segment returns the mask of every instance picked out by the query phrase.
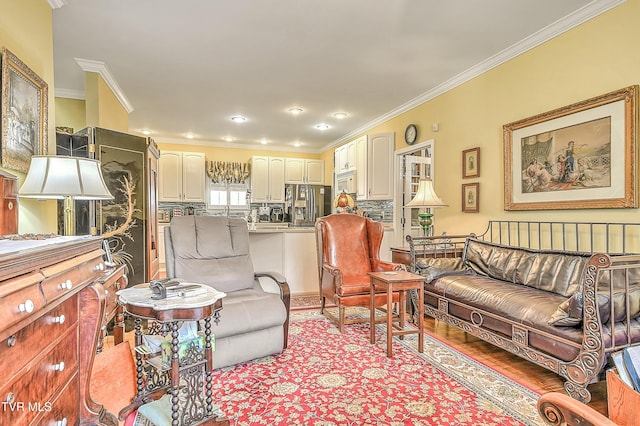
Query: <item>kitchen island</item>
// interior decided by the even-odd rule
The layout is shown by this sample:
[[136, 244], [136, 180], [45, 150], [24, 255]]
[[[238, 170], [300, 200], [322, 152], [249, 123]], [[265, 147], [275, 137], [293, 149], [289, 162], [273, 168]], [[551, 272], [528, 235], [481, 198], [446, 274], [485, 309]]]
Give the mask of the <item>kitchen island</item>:
[[[256, 229], [249, 231], [250, 252], [253, 262], [255, 271], [275, 271], [284, 275], [290, 287], [291, 295], [318, 294], [319, 290], [318, 277], [318, 267], [314, 227], [288, 227], [284, 224], [270, 224], [257, 224]], [[391, 261], [391, 256], [388, 241], [392, 241], [393, 229], [385, 227], [385, 234], [379, 256], [384, 260]]]

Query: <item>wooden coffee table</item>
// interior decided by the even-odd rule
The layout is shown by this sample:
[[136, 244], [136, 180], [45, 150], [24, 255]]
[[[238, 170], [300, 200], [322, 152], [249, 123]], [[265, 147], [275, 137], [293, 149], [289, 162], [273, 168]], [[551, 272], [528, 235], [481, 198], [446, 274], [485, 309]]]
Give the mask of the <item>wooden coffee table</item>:
[[[382, 290], [386, 291], [387, 299], [387, 357], [392, 357], [392, 340], [393, 336], [400, 336], [400, 338], [408, 334], [418, 333], [418, 352], [423, 353], [424, 339], [423, 331], [424, 323], [424, 295], [423, 291], [424, 283], [424, 277], [419, 275], [404, 271], [395, 271], [391, 272], [369, 272], [371, 280], [370, 297], [371, 295], [370, 311], [371, 329], [370, 342], [375, 344], [375, 304], [374, 300], [376, 290]], [[405, 319], [406, 299], [407, 290], [418, 290], [418, 329], [405, 329]], [[397, 324], [394, 324], [393, 318], [392, 299], [393, 292], [399, 292], [399, 312]]]

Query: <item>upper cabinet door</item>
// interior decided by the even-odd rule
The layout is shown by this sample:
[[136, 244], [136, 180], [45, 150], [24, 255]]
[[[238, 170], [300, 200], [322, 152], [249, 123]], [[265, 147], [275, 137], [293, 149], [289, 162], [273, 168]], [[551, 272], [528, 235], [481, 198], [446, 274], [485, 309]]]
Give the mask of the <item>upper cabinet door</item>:
[[370, 135], [367, 147], [368, 167], [367, 175], [368, 187], [368, 200], [382, 200], [393, 199], [393, 154], [395, 146], [394, 133], [382, 133], [380, 134]]
[[172, 202], [178, 202], [182, 201], [182, 152], [162, 151], [159, 162], [159, 183], [158, 188], [159, 196], [159, 201]]
[[305, 160], [306, 170], [306, 183], [311, 184], [316, 184], [320, 185], [324, 184], [324, 176], [325, 172], [324, 167], [324, 160]]
[[269, 190], [270, 194], [269, 201], [276, 203], [283, 203], [285, 200], [285, 159], [280, 157], [269, 157]]
[[190, 202], [205, 202], [205, 153], [200, 153], [184, 152], [182, 166], [183, 164], [183, 201]]
[[267, 202], [269, 194], [269, 157], [263, 156], [252, 156], [251, 179], [251, 194], [252, 202]]
[[305, 182], [305, 160], [297, 158], [287, 158], [285, 165], [285, 183], [290, 184], [301, 184]]

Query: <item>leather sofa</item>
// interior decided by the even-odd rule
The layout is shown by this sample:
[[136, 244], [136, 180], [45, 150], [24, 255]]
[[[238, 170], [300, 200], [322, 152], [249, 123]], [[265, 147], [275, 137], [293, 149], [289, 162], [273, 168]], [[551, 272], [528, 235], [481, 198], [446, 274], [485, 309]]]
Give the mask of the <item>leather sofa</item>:
[[184, 281], [209, 285], [227, 294], [222, 300], [222, 309], [219, 320], [213, 327], [215, 337], [214, 368], [220, 368], [281, 352], [287, 345], [290, 304], [290, 293], [288, 284], [283, 276], [275, 272], [255, 273], [249, 250], [248, 224], [242, 219], [211, 216], [184, 216], [173, 218], [165, 233], [166, 268], [167, 278], [174, 278]]
[[555, 372], [566, 379], [565, 389], [570, 396], [586, 403], [592, 398], [587, 388], [590, 383], [598, 381], [611, 353], [635, 342], [640, 342], [640, 256], [615, 256], [601, 253], [595, 254], [530, 249], [501, 245], [470, 237], [465, 242], [461, 258], [418, 258], [413, 255], [412, 271], [425, 276], [424, 300], [426, 314], [455, 326], [486, 341]]

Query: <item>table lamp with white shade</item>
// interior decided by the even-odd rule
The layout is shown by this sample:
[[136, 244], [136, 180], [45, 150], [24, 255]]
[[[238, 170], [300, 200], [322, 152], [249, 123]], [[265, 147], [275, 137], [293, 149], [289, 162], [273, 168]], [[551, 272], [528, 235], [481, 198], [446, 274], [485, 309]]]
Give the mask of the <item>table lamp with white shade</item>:
[[[405, 207], [418, 207], [431, 208], [448, 207], [437, 195], [434, 188], [432, 179], [428, 178], [420, 179], [418, 189], [414, 197]], [[420, 226], [422, 226], [423, 234], [425, 236], [431, 235], [433, 220], [433, 214], [428, 211], [418, 213]]]
[[65, 235], [75, 235], [75, 219], [73, 213], [73, 200], [109, 200], [114, 198], [107, 188], [102, 175], [100, 162], [94, 159], [51, 155], [31, 156], [31, 163], [25, 180], [18, 193], [19, 197], [42, 199], [64, 199], [64, 229]]

